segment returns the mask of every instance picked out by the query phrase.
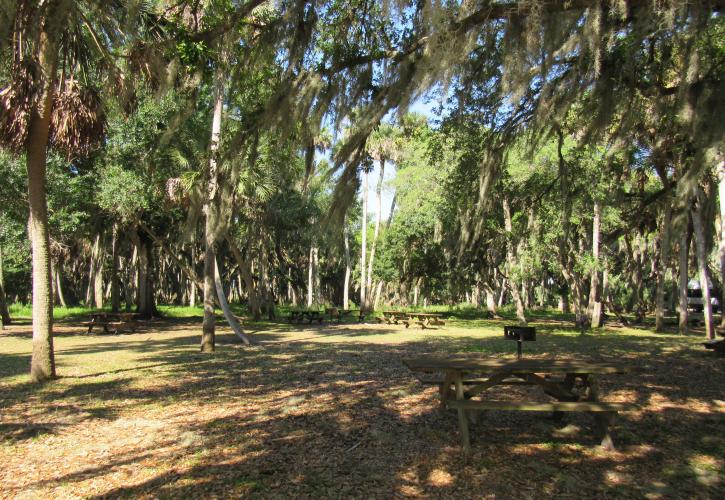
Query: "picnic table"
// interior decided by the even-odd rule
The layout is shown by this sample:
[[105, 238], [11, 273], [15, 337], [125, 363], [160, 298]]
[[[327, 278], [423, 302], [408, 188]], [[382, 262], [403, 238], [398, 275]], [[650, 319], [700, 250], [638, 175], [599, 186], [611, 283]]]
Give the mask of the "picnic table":
[[[614, 447], [609, 428], [617, 412], [636, 409], [634, 405], [600, 401], [596, 377], [600, 375], [632, 373], [632, 369], [625, 365], [597, 362], [590, 362], [573, 359], [537, 359], [511, 360], [487, 357], [479, 354], [431, 355], [403, 359], [403, 363], [413, 372], [443, 374], [442, 378], [422, 382], [439, 384], [441, 408], [457, 409], [460, 432], [464, 451], [470, 454], [469, 417], [476, 421], [476, 411], [487, 410], [532, 411], [553, 411], [556, 418], [560, 418], [563, 412], [588, 412], [594, 414], [596, 426], [603, 447], [609, 449]], [[497, 386], [508, 386], [527, 385], [540, 389], [555, 401], [542, 402], [535, 400], [507, 400], [499, 401], [472, 399]]]
[[331, 308], [326, 308], [325, 313], [329, 316], [330, 320], [336, 319], [338, 323], [341, 323], [344, 318], [348, 316], [352, 316], [354, 313], [358, 313], [361, 311], [354, 309], [345, 309], [333, 307]]
[[[446, 323], [441, 320], [442, 316], [441, 314], [429, 313], [422, 313], [412, 312], [408, 314], [410, 320], [414, 320], [424, 329], [433, 325], [443, 325]], [[406, 325], [406, 329], [409, 325], [410, 321]]]
[[410, 325], [410, 323], [414, 321], [424, 329], [433, 325], [441, 325], [446, 324], [440, 319], [442, 316], [441, 314], [400, 311], [383, 311], [382, 316], [377, 318], [380, 323], [395, 324], [403, 323], [407, 329]]
[[400, 322], [404, 323], [408, 321], [408, 313], [403, 311], [383, 311], [381, 316], [377, 318], [379, 322], [383, 323], [392, 324], [397, 324]]
[[84, 325], [88, 327], [87, 332], [88, 334], [92, 333], [93, 328], [98, 326], [103, 327], [103, 332], [117, 334], [123, 329], [128, 329], [134, 333], [139, 324], [138, 320], [142, 315], [138, 313], [114, 313], [105, 312], [101, 313], [94, 313], [90, 314], [91, 320]]
[[301, 322], [307, 319], [310, 325], [315, 320], [321, 324], [324, 318], [323, 313], [318, 310], [291, 310], [290, 312], [289, 319], [290, 323], [297, 322]]

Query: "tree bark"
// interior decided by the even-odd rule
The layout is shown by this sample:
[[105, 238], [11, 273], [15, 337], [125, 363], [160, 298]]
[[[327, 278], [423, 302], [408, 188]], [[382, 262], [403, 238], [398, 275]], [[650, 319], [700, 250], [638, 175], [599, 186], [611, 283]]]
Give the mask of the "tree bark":
[[695, 204], [691, 210], [694, 231], [696, 251], [700, 283], [702, 294], [703, 307], [706, 335], [708, 339], [715, 339], [715, 334], [713, 320], [710, 288], [709, 271], [707, 261], [706, 234], [702, 215], [704, 211], [704, 194], [700, 188], [695, 188], [694, 199]]
[[672, 213], [672, 205], [669, 201], [669, 196], [666, 200], [659, 240], [660, 248], [658, 263], [656, 274], [655, 318], [655, 332], [661, 332], [664, 330], [665, 295], [666, 276], [669, 259], [670, 241], [670, 232]]
[[721, 294], [719, 298], [720, 302], [720, 307], [721, 319], [720, 326], [725, 328], [725, 239], [725, 162], [721, 159], [716, 167], [718, 181], [719, 207], [720, 214], [719, 221], [720, 237], [718, 251], [720, 267], [720, 272]]
[[213, 352], [215, 348], [215, 325], [214, 304], [215, 282], [215, 252], [216, 248], [219, 210], [218, 157], [220, 139], [224, 96], [224, 81], [223, 66], [218, 62], [214, 76], [213, 105], [213, 115], [212, 119], [208, 184], [204, 209], [205, 217], [205, 230], [204, 235], [205, 245], [203, 294], [204, 292], [204, 315], [202, 329], [201, 352]]
[[54, 267], [53, 265], [53, 273], [55, 276], [56, 294], [60, 305], [65, 308], [67, 306], [62, 287], [61, 262], [60, 259]]
[[102, 309], [104, 301], [103, 294], [103, 250], [101, 242], [102, 237], [101, 233], [96, 235], [92, 254], [93, 266], [92, 264], [93, 274], [92, 278], [93, 286], [93, 303], [95, 308]]
[[351, 272], [351, 260], [350, 256], [349, 233], [347, 222], [347, 218], [345, 218], [343, 231], [345, 264], [345, 273], [343, 295], [343, 309], [348, 310], [349, 308], [349, 292]]
[[32, 310], [33, 332], [33, 344], [30, 373], [33, 382], [43, 382], [56, 377], [53, 343], [53, 310], [49, 234], [46, 194], [46, 159], [55, 86], [57, 52], [47, 33], [41, 27], [39, 50], [39, 65], [44, 77], [37, 107], [33, 106], [29, 114], [28, 136], [26, 144], [26, 163], [28, 179], [29, 225], [29, 235], [32, 247], [33, 306]]
[[155, 314], [154, 298], [153, 287], [153, 279], [152, 244], [145, 236], [139, 234], [137, 246], [138, 269], [137, 292], [137, 311], [143, 318], [152, 318]]
[[307, 307], [310, 308], [312, 307], [314, 300], [315, 271], [314, 269], [315, 265], [314, 252], [315, 248], [314, 243], [312, 244], [309, 251], [308, 264], [308, 272], [307, 295]]
[[600, 251], [600, 239], [601, 203], [598, 201], [594, 201], [594, 209], [592, 231], [592, 244], [593, 268], [591, 274], [590, 283], [589, 306], [588, 305], [590, 322], [592, 328], [598, 328], [602, 326], [601, 316], [602, 308], [600, 285], [599, 257]]
[[120, 311], [120, 299], [119, 276], [120, 260], [119, 249], [120, 245], [119, 240], [119, 231], [118, 224], [114, 224], [112, 238], [112, 257], [111, 280], [111, 308], [112, 312], [116, 313]]
[[366, 167], [363, 171], [363, 178], [362, 195], [363, 199], [361, 229], [362, 233], [361, 256], [361, 272], [360, 295], [360, 305], [361, 309], [366, 309], [367, 304], [366, 299], [366, 265], [367, 243], [367, 224], [368, 202], [368, 172]]
[[217, 298], [225, 318], [236, 336], [240, 338], [246, 345], [252, 344], [251, 338], [245, 334], [241, 325], [232, 312], [227, 301], [220, 275], [218, 265], [215, 259], [214, 265], [215, 271], [215, 287]]
[[229, 235], [227, 234], [225, 238], [236, 262], [239, 268], [240, 273], [244, 282], [247, 293], [249, 309], [255, 320], [259, 320], [261, 317], [261, 311], [257, 292], [254, 286], [254, 282], [251, 271], [249, 261], [243, 257], [239, 248]]
[[369, 259], [368, 265], [367, 282], [366, 287], [370, 294], [372, 291], [372, 279], [375, 253], [380, 231], [382, 206], [382, 189], [384, 177], [385, 159], [383, 158], [379, 161], [380, 167], [380, 173], [376, 188], [376, 215], [374, 232]]
[[507, 270], [509, 287], [515, 304], [517, 319], [522, 326], [527, 324], [524, 307], [517, 281], [513, 276], [516, 268], [516, 257], [513, 250], [513, 236], [511, 210], [509, 201], [507, 197], [502, 197], [502, 203], [503, 207], [506, 236], [506, 248]]
[[689, 217], [679, 241], [679, 274], [678, 278], [679, 312], [678, 328], [680, 334], [687, 334], [689, 330], [688, 319], [688, 296], [687, 296], [689, 277], [689, 253], [691, 238], [691, 234]]
[[4, 283], [3, 258], [2, 247], [0, 247], [0, 326], [4, 327], [11, 324], [11, 319], [8, 306]]

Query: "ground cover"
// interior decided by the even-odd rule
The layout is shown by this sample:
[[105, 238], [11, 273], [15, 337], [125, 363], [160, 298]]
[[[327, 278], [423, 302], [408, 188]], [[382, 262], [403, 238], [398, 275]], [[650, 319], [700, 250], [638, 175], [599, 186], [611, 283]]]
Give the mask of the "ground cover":
[[725, 491], [725, 406], [723, 361], [700, 347], [701, 337], [657, 334], [643, 328], [610, 327], [601, 333], [581, 335], [549, 314], [536, 318], [538, 341], [523, 346], [528, 357], [571, 357], [629, 362], [643, 369], [638, 377], [610, 376], [601, 380], [602, 393], [611, 401], [628, 400], [638, 403], [642, 410], [621, 415], [615, 428], [616, 452], [598, 450], [588, 416], [576, 414], [557, 424], [545, 415], [489, 412], [472, 428], [473, 454], [467, 462], [461, 454], [455, 414], [438, 411], [436, 388], [422, 385], [400, 362], [401, 357], [417, 353], [444, 351], [478, 351], [500, 357], [512, 357], [516, 344], [502, 339], [502, 320], [462, 319], [455, 313], [443, 329], [424, 330], [388, 325], [289, 325], [261, 322], [249, 326], [261, 343], [250, 348], [239, 345], [232, 334], [221, 327], [217, 353], [212, 357], [199, 354], [199, 317], [177, 317], [154, 321], [137, 334], [87, 336], [76, 317], [57, 324], [56, 352], [60, 379], [39, 389], [27, 381], [31, 328], [23, 319], [0, 335], [0, 497], [62, 497], [242, 495], [256, 497], [478, 497], [623, 496], [719, 498]]

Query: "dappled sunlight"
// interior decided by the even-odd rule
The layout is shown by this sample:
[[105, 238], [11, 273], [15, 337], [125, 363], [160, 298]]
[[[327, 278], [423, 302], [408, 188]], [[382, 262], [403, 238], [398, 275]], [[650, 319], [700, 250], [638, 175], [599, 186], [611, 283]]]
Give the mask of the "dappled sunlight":
[[[643, 369], [636, 377], [601, 376], [600, 388], [607, 401], [631, 401], [640, 405], [637, 411], [621, 413], [614, 426], [616, 451], [601, 451], [593, 434], [593, 420], [587, 415], [567, 415], [563, 422], [553, 422], [547, 415], [494, 411], [482, 413], [471, 427], [473, 450], [467, 462], [460, 449], [456, 413], [439, 409], [437, 386], [422, 384], [400, 361], [413, 353], [477, 351], [505, 359], [513, 356], [512, 344], [502, 339], [500, 322], [481, 329], [447, 327], [434, 332], [374, 325], [350, 325], [280, 334], [275, 328], [257, 334], [263, 345], [242, 348], [230, 334], [220, 332], [217, 352], [212, 356], [199, 354], [196, 326], [169, 322], [178, 328], [166, 329], [160, 321], [139, 335], [63, 337], [57, 359], [69, 368], [58, 381], [37, 391], [24, 381], [24, 365], [2, 372], [0, 430], [4, 437], [0, 453], [7, 466], [0, 476], [5, 490], [39, 495], [142, 495], [195, 496], [201, 492], [225, 495], [292, 496], [324, 496], [329, 490], [347, 496], [371, 496], [464, 496], [472, 490], [503, 497], [538, 492], [545, 494], [638, 495], [721, 487], [723, 438], [712, 430], [722, 427], [723, 402], [718, 397], [724, 373], [715, 359], [699, 357], [697, 373], [690, 372], [693, 340], [677, 338], [671, 341], [634, 332], [617, 334], [611, 340], [592, 335], [546, 332], [524, 354], [536, 358], [578, 356], [606, 360], [630, 349], [629, 362]], [[22, 357], [30, 345], [24, 337], [0, 334], [3, 351]], [[513, 397], [524, 389], [497, 390], [496, 396]], [[637, 354], [651, 351], [651, 338], [656, 338], [657, 356]], [[303, 334], [296, 342], [286, 337]]]

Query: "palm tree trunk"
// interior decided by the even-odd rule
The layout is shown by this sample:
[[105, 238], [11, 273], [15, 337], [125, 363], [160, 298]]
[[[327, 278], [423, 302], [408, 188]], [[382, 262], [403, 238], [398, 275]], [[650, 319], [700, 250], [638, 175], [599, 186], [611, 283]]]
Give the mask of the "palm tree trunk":
[[209, 168], [209, 176], [204, 210], [205, 214], [205, 245], [204, 268], [204, 315], [202, 329], [201, 352], [213, 352], [215, 348], [215, 326], [214, 305], [215, 283], [215, 259], [216, 235], [218, 223], [219, 200], [218, 171], [217, 155], [219, 150], [224, 94], [224, 79], [223, 68], [222, 64], [217, 64], [214, 79], [214, 108], [212, 120]]
[[719, 299], [720, 303], [721, 321], [720, 326], [725, 328], [725, 239], [725, 161], [721, 160], [717, 166], [718, 188], [719, 193], [720, 227], [720, 238], [718, 251], [720, 266], [721, 295]]
[[101, 243], [102, 237], [100, 233], [96, 235], [92, 256], [94, 273], [92, 277], [93, 283], [93, 292], [94, 304], [97, 309], [102, 309], [104, 300], [103, 295], [103, 249]]
[[706, 335], [708, 339], [714, 339], [715, 335], [712, 312], [711, 296], [710, 291], [709, 269], [707, 264], [706, 231], [702, 217], [704, 210], [704, 195], [698, 187], [695, 196], [696, 203], [691, 211], [693, 223], [695, 239], [695, 244], [702, 296], [705, 327]]
[[307, 306], [308, 308], [312, 306], [314, 301], [314, 282], [315, 284], [314, 276], [315, 272], [314, 271], [315, 262], [314, 261], [314, 243], [310, 248], [309, 252], [308, 265], [308, 274], [307, 297]]
[[33, 344], [30, 375], [33, 382], [42, 382], [56, 377], [53, 344], [53, 309], [47, 204], [46, 197], [46, 158], [51, 120], [52, 104], [54, 96], [57, 53], [46, 32], [41, 32], [40, 41], [39, 66], [45, 77], [41, 91], [39, 105], [33, 107], [30, 112], [26, 154], [26, 163], [28, 179], [29, 223], [29, 232], [32, 248], [33, 306], [32, 310], [33, 330]]
[[120, 265], [118, 225], [114, 224], [113, 228], [112, 243], [112, 258], [111, 281], [111, 302], [112, 312], [119, 312], [120, 308], [119, 270]]
[[384, 175], [385, 159], [380, 159], [380, 173], [376, 188], [376, 215], [375, 226], [368, 267], [367, 280], [366, 287], [370, 294], [372, 292], [372, 277], [376, 246], [380, 232], [382, 205], [382, 190]]
[[601, 316], [602, 308], [601, 294], [599, 289], [600, 283], [599, 259], [600, 249], [600, 233], [601, 205], [599, 201], [594, 201], [594, 207], [592, 237], [592, 253], [594, 264], [591, 274], [589, 301], [589, 318], [591, 318], [591, 328], [598, 328], [602, 326]]
[[232, 312], [226, 299], [219, 271], [218, 265], [215, 258], [214, 266], [215, 270], [215, 288], [219, 304], [226, 319], [233, 331], [245, 344], [249, 345], [252, 343], [251, 338], [244, 333], [241, 325]]
[[4, 327], [11, 324], [11, 318], [9, 312], [5, 290], [4, 285], [3, 260], [2, 247], [0, 247], [0, 326]]
[[363, 185], [362, 192], [363, 200], [361, 228], [362, 233], [361, 256], [361, 272], [360, 295], [360, 308], [366, 308], [366, 265], [367, 243], [367, 224], [368, 202], [368, 173], [367, 169], [363, 169]]
[[666, 274], [669, 260], [670, 238], [670, 231], [672, 211], [672, 203], [666, 202], [663, 218], [660, 236], [660, 253], [656, 274], [655, 317], [655, 331], [660, 332], [664, 330], [664, 322]]
[[689, 278], [689, 252], [691, 236], [690, 226], [688, 221], [680, 238], [679, 245], [679, 274], [678, 278], [679, 298], [679, 317], [678, 324], [679, 333], [684, 335], [688, 333], [688, 299], [687, 294]]
[[344, 243], [345, 269], [345, 273], [343, 295], [343, 309], [348, 310], [349, 308], [349, 292], [351, 272], [350, 246], [349, 243], [349, 233], [346, 219], [345, 218], [343, 231]]
[[61, 263], [59, 260], [58, 262], [53, 268], [53, 272], [55, 279], [56, 292], [59, 304], [63, 307], [67, 307], [67, 305], [62, 288]]

